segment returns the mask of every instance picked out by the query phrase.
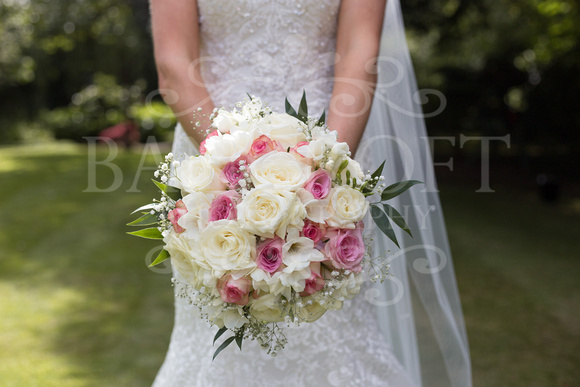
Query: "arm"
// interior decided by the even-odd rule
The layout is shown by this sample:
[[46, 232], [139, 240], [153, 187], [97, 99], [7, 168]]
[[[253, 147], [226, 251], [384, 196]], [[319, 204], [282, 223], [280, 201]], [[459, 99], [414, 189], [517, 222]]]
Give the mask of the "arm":
[[[159, 90], [165, 101], [169, 105], [187, 133], [195, 143], [200, 144], [206, 136], [205, 131], [210, 125], [209, 117], [214, 107], [208, 92], [202, 81], [198, 62], [199, 56], [199, 29], [197, 3], [195, 0], [150, 0], [155, 62], [157, 67], [159, 83]], [[196, 128], [191, 121], [200, 122], [201, 126]], [[198, 107], [202, 107], [202, 112], [197, 112]], [[206, 117], [201, 116], [206, 113]]]
[[339, 135], [339, 141], [347, 142], [354, 156], [366, 125], [369, 115], [377, 78], [376, 71], [376, 57], [378, 56], [382, 26], [386, 3], [386, 0], [343, 0], [341, 4], [338, 18], [336, 56], [337, 62], [335, 66], [334, 84], [327, 123], [330, 128], [337, 131]]

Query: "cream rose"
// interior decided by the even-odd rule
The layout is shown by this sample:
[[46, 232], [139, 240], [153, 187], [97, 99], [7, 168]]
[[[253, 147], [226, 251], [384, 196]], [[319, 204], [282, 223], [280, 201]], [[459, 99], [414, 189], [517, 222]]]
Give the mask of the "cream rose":
[[233, 271], [237, 272], [248, 271], [256, 267], [255, 260], [255, 237], [241, 228], [236, 221], [228, 220], [224, 219], [209, 223], [207, 227], [201, 232], [197, 245], [201, 255], [201, 264], [213, 270], [215, 277], [220, 277], [227, 271]]
[[220, 295], [215, 288], [217, 280], [209, 271], [198, 265], [196, 259], [199, 255], [198, 251], [188, 243], [187, 237], [183, 234], [178, 234], [171, 232], [168, 236], [164, 238], [165, 245], [164, 249], [167, 250], [171, 257], [171, 261], [173, 266], [184, 280], [195, 289], [199, 290], [204, 286], [208, 289], [213, 289], [213, 295]]
[[301, 121], [285, 113], [280, 114], [278, 113], [274, 113], [266, 116], [258, 122], [258, 127], [261, 133], [266, 134], [271, 138], [279, 142], [285, 150], [286, 148], [292, 147], [298, 143], [306, 140], [306, 136], [304, 134]]
[[237, 210], [238, 222], [243, 229], [251, 233], [267, 238], [273, 238], [275, 234], [284, 240], [287, 231], [289, 227], [301, 228], [306, 214], [304, 206], [294, 193], [283, 190], [278, 190], [269, 185], [265, 185], [249, 191], [238, 205]]
[[178, 168], [176, 168], [177, 186], [187, 193], [191, 193], [196, 191], [203, 192], [212, 192], [225, 190], [225, 184], [219, 179], [220, 171], [211, 165], [209, 158], [205, 156], [200, 156], [196, 157], [192, 156], [182, 162]]
[[[299, 320], [310, 323], [315, 321], [322, 317], [327, 310], [324, 306], [315, 301], [313, 297], [305, 297], [302, 301], [304, 305], [298, 312], [298, 316]], [[310, 304], [306, 303], [311, 300], [314, 301]]]
[[364, 196], [361, 192], [346, 186], [342, 186], [331, 189], [330, 198], [328, 209], [330, 215], [326, 222], [332, 227], [343, 228], [355, 228], [355, 223], [363, 219], [368, 209], [369, 205]]
[[281, 307], [281, 297], [270, 294], [263, 294], [257, 299], [252, 299], [250, 302], [250, 307], [249, 312], [257, 319], [261, 321], [272, 322], [284, 322], [284, 315], [283, 310]]
[[253, 182], [256, 187], [265, 184], [271, 184], [276, 188], [295, 191], [301, 187], [305, 183], [311, 172], [311, 167], [298, 161], [295, 157], [288, 153], [284, 152], [270, 152], [257, 160], [251, 164], [250, 173]]
[[205, 142], [206, 155], [210, 157], [212, 164], [218, 167], [222, 167], [229, 162], [233, 162], [243, 154], [248, 151], [253, 139], [250, 133], [243, 131], [237, 131], [231, 134], [224, 134], [207, 138]]
[[191, 249], [186, 238], [182, 234], [178, 234], [174, 232], [170, 232], [164, 239], [165, 244], [164, 249], [170, 254], [173, 267], [175, 267], [179, 273], [187, 282], [191, 282], [195, 278], [196, 270], [194, 261], [190, 253]]

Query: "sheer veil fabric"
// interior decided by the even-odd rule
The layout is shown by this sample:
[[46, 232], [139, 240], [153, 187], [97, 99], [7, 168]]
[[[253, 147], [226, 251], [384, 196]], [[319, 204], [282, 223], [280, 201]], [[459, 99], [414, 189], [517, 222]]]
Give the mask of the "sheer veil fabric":
[[[398, 358], [418, 386], [471, 386], [471, 369], [469, 348], [444, 220], [433, 169], [432, 157], [424, 121], [425, 114], [438, 114], [445, 106], [445, 96], [434, 90], [418, 90], [406, 40], [399, 0], [388, 0], [383, 29], [379, 62], [379, 79], [369, 121], [356, 157], [364, 165], [376, 167], [386, 158], [384, 174], [386, 182], [414, 179], [425, 183], [394, 199], [392, 204], [405, 218], [413, 233], [412, 238], [397, 229], [400, 250], [389, 240], [381, 236], [374, 239], [375, 252], [392, 251], [386, 258], [390, 262], [392, 278], [367, 291], [366, 297], [377, 306], [376, 310], [382, 330]], [[440, 107], [434, 112], [422, 113], [421, 103], [428, 97], [440, 98]]]
[[[402, 212], [413, 233], [413, 238], [399, 232], [400, 249], [378, 231], [374, 232], [373, 252], [386, 258], [390, 265], [392, 276], [380, 284], [367, 284], [357, 298], [361, 308], [347, 305], [333, 316], [323, 316], [328, 327], [314, 325], [301, 336], [329, 342], [327, 351], [333, 351], [332, 340], [337, 342], [338, 354], [330, 354], [327, 361], [297, 360], [291, 348], [274, 361], [255, 353], [249, 342], [244, 357], [225, 350], [212, 365], [224, 371], [207, 371], [211, 354], [199, 340], [205, 336], [210, 349], [212, 334], [204, 321], [196, 321], [194, 327], [189, 320], [200, 318], [183, 300], [176, 299], [176, 315], [175, 326], [166, 360], [153, 386], [247, 385], [248, 381], [232, 379], [232, 375], [245, 371], [237, 363], [246, 362], [258, 372], [271, 372], [262, 370], [265, 365], [287, 373], [287, 378], [263, 381], [265, 385], [412, 386], [472, 386], [468, 344], [448, 242], [435, 182], [431, 156], [420, 101], [428, 95], [418, 93], [406, 42], [399, 0], [388, 0], [384, 24], [379, 63], [379, 80], [368, 124], [356, 156], [364, 167], [373, 170], [386, 158], [384, 174], [386, 183], [409, 179], [421, 180], [426, 184], [414, 187], [391, 204]], [[271, 103], [281, 112], [284, 94], [295, 102], [304, 88], [314, 107], [311, 111], [319, 112], [327, 106], [332, 84], [332, 57], [327, 54], [334, 50], [335, 26], [329, 23], [323, 35], [316, 29], [316, 47], [300, 54], [300, 47], [305, 44], [297, 34], [283, 35], [284, 51], [292, 50], [292, 58], [303, 56], [300, 61], [282, 60], [282, 72], [266, 68], [261, 72], [238, 65], [227, 70], [216, 69], [215, 60], [219, 53], [211, 52], [214, 46], [225, 51], [242, 47], [230, 47], [222, 40], [212, 42], [211, 32], [202, 43], [203, 54], [211, 60], [202, 76], [215, 103], [228, 107], [245, 96], [248, 91]], [[340, 0], [278, 0], [274, 2], [262, 1], [260, 12], [265, 12], [266, 4], [274, 3], [281, 7], [263, 20], [272, 23], [272, 17], [277, 31], [284, 29], [291, 31], [297, 26], [297, 18], [319, 13], [320, 20], [303, 22], [320, 24], [322, 20], [335, 20]], [[323, 333], [329, 330], [348, 332], [352, 325], [365, 323], [372, 313], [374, 319], [365, 329], [376, 333], [381, 345], [361, 349], [358, 353], [352, 342], [339, 343], [343, 336]], [[229, 18], [217, 4], [239, 1], [225, 0], [220, 2], [198, 0], [202, 38], [204, 33], [204, 19], [211, 22], [212, 12], [219, 12], [221, 18]], [[175, 133], [173, 154], [196, 154], [196, 149], [179, 124]], [[318, 373], [317, 369], [338, 367], [329, 360], [346, 354], [359, 358], [351, 360], [356, 371], [341, 369]], [[249, 73], [263, 81], [270, 78], [271, 83], [247, 90]], [[260, 62], [268, 66], [270, 60], [284, 54], [265, 48]], [[312, 374], [295, 375], [298, 367], [312, 367]], [[253, 47], [272, 47], [274, 42], [250, 42]], [[309, 76], [288, 80], [289, 71]], [[300, 333], [290, 332], [289, 340], [302, 341]], [[243, 17], [253, 10], [238, 8], [238, 14]], [[280, 88], [275, 94], [268, 94], [274, 84]], [[372, 221], [366, 220], [367, 230], [372, 230]], [[370, 374], [357, 375], [357, 367]], [[245, 83], [235, 83], [245, 74]], [[388, 372], [377, 371], [377, 367], [388, 368]], [[288, 13], [282, 12], [282, 6], [292, 10]], [[235, 58], [243, 62], [242, 54]], [[251, 25], [260, 25], [260, 19]], [[377, 340], [371, 337], [369, 343]]]

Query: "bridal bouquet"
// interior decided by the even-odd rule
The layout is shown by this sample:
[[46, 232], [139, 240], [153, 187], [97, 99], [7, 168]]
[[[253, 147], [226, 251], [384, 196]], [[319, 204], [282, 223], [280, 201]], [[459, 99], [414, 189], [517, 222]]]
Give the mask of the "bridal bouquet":
[[[363, 266], [370, 266], [373, 279], [384, 277], [388, 271], [386, 265], [373, 265], [370, 250], [365, 242], [363, 219], [369, 210], [378, 227], [397, 244], [389, 219], [409, 233], [408, 227], [395, 209], [383, 202], [404, 192], [418, 181], [404, 181], [388, 187], [381, 183], [383, 165], [372, 174], [363, 172], [358, 162], [352, 159], [347, 143], [337, 142], [337, 134], [325, 126], [323, 117], [316, 119], [308, 116], [305, 97], [296, 111], [286, 100], [286, 114], [275, 113], [258, 98], [253, 96], [232, 110], [218, 109], [212, 115], [212, 130], [200, 147], [200, 154], [178, 161], [169, 153], [156, 172], [154, 183], [162, 190], [160, 199], [135, 211], [143, 214], [129, 226], [154, 226], [130, 233], [144, 238], [164, 240], [163, 250], [151, 265], [158, 264], [169, 258], [178, 273], [174, 281], [179, 293], [198, 307], [203, 318], [220, 328], [213, 343], [228, 330], [234, 333], [217, 348], [213, 357], [235, 340], [241, 350], [243, 338], [255, 339], [270, 355], [283, 348], [286, 341], [281, 325], [308, 323], [319, 319], [325, 312], [340, 309], [344, 300], [352, 298], [359, 292], [364, 276]], [[369, 203], [368, 196], [381, 197], [374, 203]]]

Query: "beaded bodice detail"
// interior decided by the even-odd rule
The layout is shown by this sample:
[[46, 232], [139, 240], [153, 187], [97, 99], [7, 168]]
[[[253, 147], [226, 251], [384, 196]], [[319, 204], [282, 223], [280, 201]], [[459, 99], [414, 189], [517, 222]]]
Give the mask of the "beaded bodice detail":
[[321, 113], [328, 103], [332, 87], [335, 41], [338, 11], [340, 0], [198, 0], [200, 20], [202, 75], [215, 104], [230, 107], [249, 93], [260, 97], [282, 112], [284, 97], [288, 96], [290, 100], [297, 101], [305, 88], [309, 103], [313, 112]]

